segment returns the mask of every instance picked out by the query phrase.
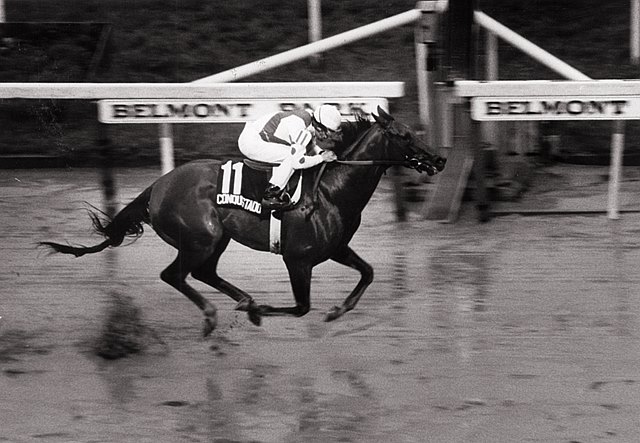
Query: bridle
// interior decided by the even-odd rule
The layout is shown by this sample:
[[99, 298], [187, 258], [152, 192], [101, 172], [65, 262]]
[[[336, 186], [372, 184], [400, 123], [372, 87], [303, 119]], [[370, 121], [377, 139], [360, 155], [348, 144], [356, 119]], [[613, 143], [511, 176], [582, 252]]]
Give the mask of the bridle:
[[[390, 159], [380, 160], [337, 160], [334, 162], [341, 164], [357, 166], [402, 166], [417, 170], [419, 172], [426, 172], [430, 175], [434, 175], [437, 171], [437, 168], [427, 163], [427, 159], [420, 152], [413, 152], [413, 155], [405, 155], [405, 158], [401, 160]], [[394, 136], [398, 137], [398, 134], [394, 133], [389, 126], [379, 125], [384, 137]]]
[[[439, 170], [435, 167], [426, 163], [426, 159], [422, 159], [418, 157], [419, 153], [415, 152], [413, 155], [405, 155], [405, 159], [401, 160], [390, 159], [384, 160], [335, 160], [333, 163], [356, 166], [382, 166], [386, 167], [395, 166], [405, 166], [416, 170], [419, 172], [427, 172], [428, 175], [433, 175]], [[322, 163], [320, 170], [315, 179], [312, 194], [314, 197], [314, 201], [317, 200], [318, 193], [317, 192], [321, 178], [328, 164], [329, 163]], [[389, 134], [393, 134], [389, 128], [381, 125], [382, 132], [385, 137]]]

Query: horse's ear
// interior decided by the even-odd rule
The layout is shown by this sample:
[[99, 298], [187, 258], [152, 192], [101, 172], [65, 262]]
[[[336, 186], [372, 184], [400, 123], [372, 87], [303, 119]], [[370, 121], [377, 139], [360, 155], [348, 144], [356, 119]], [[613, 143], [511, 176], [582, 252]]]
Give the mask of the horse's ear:
[[374, 119], [380, 126], [385, 127], [386, 127], [388, 123], [385, 121], [380, 118], [382, 117], [380, 117], [374, 113], [371, 113], [371, 114]]
[[380, 126], [384, 128], [388, 128], [390, 125], [393, 119], [379, 106], [378, 105], [377, 112], [377, 116], [376, 113], [371, 113], [374, 119]]
[[377, 112], [380, 117], [390, 122], [394, 120], [394, 118], [390, 115], [382, 108], [378, 105], [377, 108]]

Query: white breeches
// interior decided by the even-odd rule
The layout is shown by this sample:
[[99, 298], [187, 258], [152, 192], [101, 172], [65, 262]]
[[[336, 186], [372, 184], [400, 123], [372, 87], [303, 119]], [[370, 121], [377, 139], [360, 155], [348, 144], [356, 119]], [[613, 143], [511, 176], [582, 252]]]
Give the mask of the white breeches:
[[247, 157], [254, 160], [272, 163], [280, 163], [274, 168], [270, 183], [283, 189], [286, 185], [293, 174], [295, 169], [304, 169], [318, 163], [316, 162], [305, 161], [306, 157], [304, 148], [300, 146], [291, 146], [275, 143], [268, 142], [262, 139], [257, 131], [251, 127], [251, 122], [248, 122], [239, 137], [238, 144], [241, 153]]

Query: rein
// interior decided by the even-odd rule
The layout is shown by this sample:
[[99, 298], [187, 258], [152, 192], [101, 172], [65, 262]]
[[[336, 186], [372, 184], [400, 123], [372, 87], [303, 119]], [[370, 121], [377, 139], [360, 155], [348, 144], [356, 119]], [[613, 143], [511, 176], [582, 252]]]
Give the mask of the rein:
[[335, 160], [336, 164], [337, 163], [348, 165], [359, 165], [368, 166], [405, 165], [407, 162], [404, 160]]
[[314, 207], [315, 209], [315, 204], [317, 201], [318, 193], [318, 189], [320, 181], [321, 178], [326, 168], [327, 162], [322, 162], [320, 170], [316, 177], [312, 191], [313, 199], [314, 203]]

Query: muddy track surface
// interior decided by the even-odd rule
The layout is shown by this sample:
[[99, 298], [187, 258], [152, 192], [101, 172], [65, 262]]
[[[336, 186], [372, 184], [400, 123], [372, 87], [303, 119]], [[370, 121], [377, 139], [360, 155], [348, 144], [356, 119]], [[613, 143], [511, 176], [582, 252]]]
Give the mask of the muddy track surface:
[[[231, 299], [194, 282], [219, 308], [219, 327], [207, 340], [200, 337], [201, 316], [193, 304], [157, 278], [161, 270], [174, 259], [174, 251], [149, 229], [136, 243], [88, 257], [50, 256], [34, 245], [41, 239], [93, 245], [99, 239], [92, 234], [84, 201], [102, 207], [98, 170], [0, 170], [0, 204], [2, 255], [0, 273], [0, 441], [17, 442], [495, 442], [533, 441], [540, 442], [636, 441], [640, 427], [640, 215], [628, 214], [613, 224], [604, 217], [501, 217], [481, 226], [471, 217], [450, 225], [413, 219], [400, 225], [394, 222], [391, 185], [384, 180], [364, 213], [363, 224], [350, 245], [376, 269], [375, 280], [354, 311], [331, 323], [323, 322], [324, 313], [345, 298], [358, 281], [356, 272], [336, 264], [323, 264], [314, 271], [311, 312], [303, 318], [265, 318], [261, 327], [252, 325]], [[220, 274], [252, 294], [257, 301], [277, 305], [293, 304], [286, 271], [279, 257], [253, 251], [233, 243], [221, 259]], [[122, 360], [105, 360], [94, 353], [115, 305], [140, 314], [140, 325], [133, 331], [145, 349]], [[118, 200], [126, 204], [155, 178], [157, 170], [117, 170]]]

